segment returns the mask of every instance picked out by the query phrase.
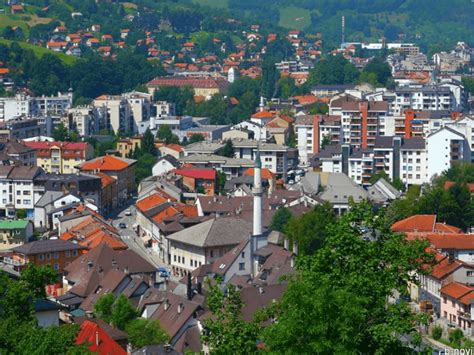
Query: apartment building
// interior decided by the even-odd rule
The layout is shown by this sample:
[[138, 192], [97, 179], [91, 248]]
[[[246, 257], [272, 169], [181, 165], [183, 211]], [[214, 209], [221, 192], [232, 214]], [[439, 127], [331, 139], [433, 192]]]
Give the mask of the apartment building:
[[133, 128], [131, 132], [136, 133], [139, 131], [139, 127], [141, 126], [143, 122], [149, 121], [151, 116], [151, 103], [154, 95], [133, 91], [135, 92], [126, 93], [122, 95], [127, 101], [130, 107], [131, 117], [131, 121]]
[[107, 128], [111, 129], [114, 133], [121, 132], [133, 132], [133, 127], [132, 112], [130, 106], [128, 102], [124, 97], [120, 96], [103, 95], [96, 98], [93, 102], [93, 106], [97, 108], [105, 109], [107, 113]]
[[70, 174], [76, 172], [75, 166], [93, 158], [94, 154], [93, 148], [89, 143], [81, 142], [51, 142], [45, 141], [41, 142], [29, 141], [25, 141], [24, 144], [28, 147], [36, 150], [37, 166], [42, 168], [46, 173]]
[[86, 137], [92, 135], [99, 134], [100, 130], [107, 128], [107, 111], [105, 107], [82, 106], [84, 107], [76, 107], [68, 110], [67, 114], [68, 124], [69, 128], [76, 131], [81, 136]]
[[407, 109], [436, 111], [441, 110], [447, 110], [454, 111], [458, 108], [456, 102], [454, 95], [448, 86], [443, 86], [439, 85], [435, 86], [412, 85], [410, 86], [401, 86], [396, 88], [395, 91], [396, 98], [392, 103], [392, 111], [394, 115], [399, 116], [403, 114]]

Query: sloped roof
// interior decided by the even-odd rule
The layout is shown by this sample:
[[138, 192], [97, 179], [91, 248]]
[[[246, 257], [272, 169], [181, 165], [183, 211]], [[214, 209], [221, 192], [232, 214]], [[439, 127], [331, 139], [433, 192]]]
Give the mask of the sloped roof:
[[413, 215], [397, 222], [392, 225], [391, 229], [396, 232], [413, 232], [417, 231], [422, 232], [433, 232], [436, 222], [436, 215]]
[[201, 169], [195, 168], [197, 169], [177, 169], [176, 168], [175, 173], [182, 176], [187, 177], [198, 179], [209, 180], [215, 180], [216, 176], [216, 171], [213, 169]]
[[81, 170], [89, 171], [93, 170], [104, 171], [117, 171], [125, 169], [136, 162], [136, 160], [107, 155], [107, 156], [100, 157], [87, 161], [83, 163], [79, 166]]
[[440, 289], [440, 293], [448, 296], [455, 299], [459, 300], [462, 304], [470, 305], [472, 300], [474, 302], [474, 288], [463, 284], [458, 282], [453, 282], [445, 286]]
[[109, 355], [127, 355], [126, 351], [105, 332], [97, 323], [86, 320], [81, 324], [79, 332], [76, 337], [76, 344], [79, 345], [85, 344], [91, 352], [100, 354]]
[[72, 242], [66, 241], [59, 239], [50, 239], [46, 240], [39, 240], [35, 241], [16, 247], [11, 250], [20, 254], [31, 255], [52, 252], [57, 252], [69, 250], [79, 250], [84, 249], [84, 247]]
[[252, 223], [239, 218], [223, 217], [221, 218], [211, 219], [185, 229], [176, 233], [166, 236], [169, 240], [199, 247], [211, 247], [233, 245], [237, 245], [251, 234], [252, 230]]

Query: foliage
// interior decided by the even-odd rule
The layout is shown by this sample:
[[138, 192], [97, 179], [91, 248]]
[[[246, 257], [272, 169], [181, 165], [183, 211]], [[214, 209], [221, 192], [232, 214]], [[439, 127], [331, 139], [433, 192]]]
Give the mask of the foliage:
[[138, 318], [131, 321], [126, 325], [125, 330], [129, 336], [129, 340], [134, 348], [140, 348], [148, 345], [165, 344], [168, 340], [168, 336], [161, 327], [159, 321], [139, 318]]
[[392, 77], [390, 68], [388, 64], [381, 58], [375, 58], [369, 62], [362, 71], [360, 77], [360, 82], [367, 82], [376, 87], [380, 87], [381, 86], [385, 87], [387, 85], [387, 81]]
[[219, 154], [222, 156], [232, 158], [230, 157], [234, 157], [235, 153], [234, 148], [232, 141], [233, 140], [227, 139], [223, 147]]
[[272, 57], [267, 57], [262, 64], [262, 71], [261, 94], [262, 96], [269, 99], [275, 97], [277, 92], [277, 85], [279, 78], [279, 73], [275, 66], [276, 60]]
[[157, 101], [164, 101], [176, 104], [176, 114], [179, 116], [184, 114], [185, 109], [189, 102], [193, 100], [194, 94], [194, 90], [190, 87], [186, 86], [184, 87], [168, 86], [164, 86], [159, 88], [155, 91], [154, 98]]
[[283, 207], [278, 209], [275, 213], [272, 218], [271, 224], [269, 225], [269, 229], [274, 231], [278, 231], [284, 233], [285, 233], [288, 224], [293, 217], [291, 212], [287, 207]]
[[127, 325], [134, 319], [138, 316], [136, 309], [132, 305], [128, 299], [122, 294], [120, 294], [115, 301], [112, 307], [111, 321], [113, 325], [120, 329], [124, 330]]
[[322, 140], [320, 144], [320, 149], [323, 150], [327, 145], [331, 144], [331, 137], [329, 135], [325, 135]]
[[53, 131], [52, 135], [55, 141], [66, 141], [68, 136], [68, 130], [64, 124], [64, 123], [61, 122], [59, 125], [57, 125]]
[[148, 127], [144, 134], [142, 140], [142, 144], [141, 148], [143, 152], [150, 153], [148, 154], [155, 155], [156, 153], [156, 149], [155, 144], [154, 137], [149, 128]]
[[331, 55], [322, 59], [316, 63], [314, 69], [311, 70], [308, 80], [308, 85], [329, 84], [346, 84], [355, 83], [359, 76], [359, 70], [341, 55], [337, 55], [333, 56]]
[[189, 138], [188, 143], [189, 144], [200, 142], [205, 140], [204, 136], [201, 134], [194, 134]]
[[460, 347], [461, 343], [461, 341], [464, 337], [463, 333], [461, 329], [457, 328], [450, 331], [448, 336], [449, 342], [455, 346], [456, 347]]
[[202, 338], [203, 342], [207, 344], [213, 354], [249, 354], [256, 352], [256, 340], [261, 327], [255, 322], [246, 322], [240, 318], [240, 312], [243, 305], [240, 297], [240, 293], [236, 287], [229, 285], [225, 293], [216, 285], [209, 285], [210, 289], [208, 293], [207, 301], [207, 305], [210, 311], [214, 314], [213, 318], [206, 319], [204, 322], [205, 332]]
[[78, 331], [78, 326], [64, 325], [57, 327], [39, 328], [34, 315], [34, 305], [37, 300], [45, 297], [45, 286], [57, 281], [57, 273], [50, 267], [40, 267], [30, 264], [23, 271], [19, 280], [12, 280], [5, 272], [0, 272], [0, 353], [25, 354], [35, 354], [54, 353], [59, 354], [78, 353], [83, 350], [75, 346], [75, 338]]
[[432, 337], [434, 340], [438, 340], [441, 339], [442, 335], [442, 328], [439, 326], [434, 326], [432, 330]]
[[[421, 340], [417, 328], [421, 320], [418, 316], [412, 313], [405, 302], [387, 304], [387, 300], [396, 290], [405, 295], [408, 281], [412, 281], [412, 272], [422, 272], [422, 263], [431, 262], [432, 256], [425, 253], [426, 242], [420, 241], [408, 242], [402, 235], [393, 235], [383, 223], [383, 216], [376, 216], [368, 202], [358, 205], [353, 205], [349, 212], [329, 225], [324, 245], [313, 255], [301, 257], [297, 260], [298, 275], [290, 283], [274, 315], [279, 321], [263, 330], [263, 340], [268, 351], [278, 353], [404, 353], [409, 352], [399, 337], [406, 334], [415, 344]], [[367, 240], [361, 236], [361, 226], [372, 230], [372, 240]]]
[[27, 211], [24, 209], [20, 209], [16, 211], [16, 218], [19, 219], [26, 219], [27, 217]]
[[469, 77], [465, 76], [466, 77], [462, 77], [462, 83], [464, 86], [466, 91], [472, 95], [474, 95], [474, 78]]
[[160, 125], [160, 126], [157, 133], [157, 138], [161, 141], [166, 143], [167, 144], [176, 143], [174, 144], [179, 144], [179, 138], [175, 135], [173, 134], [170, 126], [168, 125]]
[[337, 219], [331, 205], [328, 202], [320, 205], [316, 205], [313, 209], [301, 216], [296, 218], [290, 218], [285, 230], [290, 242], [298, 244], [298, 253], [304, 255], [308, 255], [312, 254], [322, 246], [328, 236], [329, 230], [329, 226]]
[[145, 178], [152, 175], [152, 169], [156, 162], [157, 158], [153, 155], [137, 148], [134, 152], [134, 158], [137, 158], [137, 161], [135, 171], [135, 179], [137, 184]]
[[220, 171], [217, 171], [217, 181], [219, 189], [219, 191], [223, 191], [224, 189], [225, 184], [227, 180], [227, 176], [224, 172]]
[[97, 317], [102, 319], [107, 322], [111, 321], [112, 312], [112, 308], [115, 300], [114, 295], [111, 293], [107, 293], [99, 297], [94, 306], [94, 312], [96, 316]]

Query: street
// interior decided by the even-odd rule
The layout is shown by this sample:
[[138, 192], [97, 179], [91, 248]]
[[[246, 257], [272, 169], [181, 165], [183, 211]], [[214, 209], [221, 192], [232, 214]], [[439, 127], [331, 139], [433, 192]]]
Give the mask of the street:
[[[117, 228], [123, 241], [128, 245], [129, 249], [134, 251], [152, 264], [157, 267], [164, 267], [168, 268], [168, 266], [161, 262], [158, 257], [151, 249], [144, 246], [142, 239], [138, 237], [133, 229], [133, 226], [136, 222], [136, 211], [134, 206], [135, 200], [133, 199], [129, 199], [125, 205], [118, 209], [112, 214], [107, 217], [112, 218], [112, 225]], [[119, 228], [121, 223], [125, 224], [127, 228]], [[126, 212], [129, 210], [132, 214], [127, 217]]]

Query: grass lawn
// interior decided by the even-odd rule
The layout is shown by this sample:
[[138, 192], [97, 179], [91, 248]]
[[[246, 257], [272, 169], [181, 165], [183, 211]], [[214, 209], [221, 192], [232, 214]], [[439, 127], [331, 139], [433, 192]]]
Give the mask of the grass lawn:
[[[17, 42], [20, 46], [22, 48], [31, 50], [39, 57], [40, 57], [47, 53], [52, 54], [56, 56], [64, 62], [65, 64], [70, 65], [74, 64], [78, 59], [77, 57], [67, 55], [63, 53], [60, 53], [52, 51], [46, 48], [37, 46], [23, 42]], [[1, 38], [0, 39], [0, 43], [10, 45], [13, 41], [8, 40]]]
[[228, 6], [228, 0], [193, 0], [193, 4], [194, 3], [201, 5], [206, 6], [213, 8], [227, 8]]
[[292, 6], [280, 8], [280, 18], [279, 25], [286, 28], [291, 29], [295, 29], [302, 30], [311, 25], [311, 14], [309, 10], [304, 9]]

